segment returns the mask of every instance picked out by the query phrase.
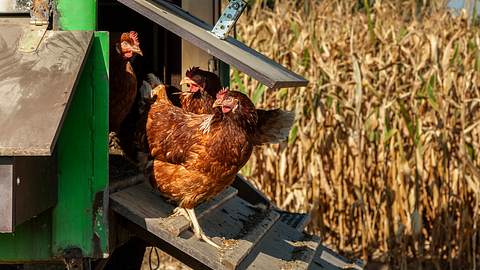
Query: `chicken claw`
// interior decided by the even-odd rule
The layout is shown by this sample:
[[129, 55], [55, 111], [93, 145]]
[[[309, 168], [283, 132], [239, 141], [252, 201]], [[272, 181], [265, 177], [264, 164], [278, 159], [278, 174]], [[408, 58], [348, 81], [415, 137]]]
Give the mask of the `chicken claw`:
[[220, 246], [213, 242], [210, 238], [206, 236], [200, 226], [195, 214], [194, 209], [185, 208], [181, 208], [185, 210], [186, 210], [192, 225], [192, 229], [196, 237], [203, 240], [207, 243], [218, 249], [220, 249]]
[[189, 217], [188, 213], [185, 208], [180, 207], [176, 207], [173, 211], [172, 215], [170, 215], [170, 218], [181, 216], [185, 217], [186, 219], [190, 221], [190, 215]]

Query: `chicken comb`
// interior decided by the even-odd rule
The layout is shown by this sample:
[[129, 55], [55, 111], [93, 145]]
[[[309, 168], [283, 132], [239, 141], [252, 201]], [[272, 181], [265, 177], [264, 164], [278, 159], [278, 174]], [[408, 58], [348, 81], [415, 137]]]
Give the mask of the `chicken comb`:
[[226, 87], [222, 88], [217, 94], [216, 97], [217, 99], [222, 98], [227, 94], [229, 90], [228, 87]]
[[139, 46], [138, 33], [134, 31], [130, 31], [129, 34], [130, 39], [133, 41], [134, 45], [135, 45]]
[[199, 67], [195, 67], [195, 66], [191, 68], [186, 71], [186, 75], [187, 77], [192, 78], [196, 72], [197, 72], [201, 69]]

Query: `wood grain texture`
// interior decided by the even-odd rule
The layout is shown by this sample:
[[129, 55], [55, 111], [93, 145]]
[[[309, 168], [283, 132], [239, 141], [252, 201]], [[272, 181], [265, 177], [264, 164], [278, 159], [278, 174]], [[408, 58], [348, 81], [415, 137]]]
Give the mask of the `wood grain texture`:
[[172, 212], [174, 206], [168, 203], [149, 187], [145, 183], [122, 190], [110, 195], [111, 209], [131, 221], [142, 227], [147, 231], [171, 245], [181, 250], [207, 267], [213, 269], [225, 269], [225, 265], [231, 265], [240, 262], [256, 244], [260, 242], [261, 238], [278, 218], [279, 214], [272, 211], [265, 213], [254, 208], [249, 204], [236, 196], [228, 200], [221, 205], [199, 217], [200, 224], [207, 235], [222, 246], [221, 251], [196, 238], [191, 231], [185, 231], [178, 236], [170, 232], [169, 222], [165, 223]]
[[0, 125], [2, 129], [0, 136], [0, 156], [38, 156], [51, 155], [60, 129], [72, 98], [76, 84], [80, 74], [91, 44], [93, 36], [93, 31], [47, 31], [37, 50], [32, 53], [20, 53], [18, 49], [21, 36], [28, 27], [17, 19], [0, 19]]
[[317, 236], [312, 236], [299, 232], [287, 225], [281, 222], [277, 222], [270, 230], [259, 245], [256, 246], [249, 255], [242, 263], [239, 268], [258, 269], [308, 269], [309, 266], [314, 258], [315, 253], [320, 244], [320, 240]]
[[[228, 200], [232, 198], [237, 194], [237, 190], [231, 187], [229, 187], [223, 191], [211, 200], [199, 205], [195, 210], [196, 215], [198, 219], [201, 219], [209, 213], [216, 209], [222, 205]], [[190, 221], [183, 216], [178, 216], [172, 217], [167, 218], [166, 224], [170, 232], [174, 234], [174, 235], [178, 235], [190, 227]]]
[[294, 87], [306, 86], [308, 82], [305, 78], [287, 69], [265, 56], [233, 38], [229, 36], [226, 40], [221, 40], [214, 36], [210, 31], [213, 27], [209, 24], [198, 19], [176, 6], [166, 1], [158, 0], [117, 0], [141, 14], [175, 34], [186, 40], [210, 54], [235, 67], [271, 88]]

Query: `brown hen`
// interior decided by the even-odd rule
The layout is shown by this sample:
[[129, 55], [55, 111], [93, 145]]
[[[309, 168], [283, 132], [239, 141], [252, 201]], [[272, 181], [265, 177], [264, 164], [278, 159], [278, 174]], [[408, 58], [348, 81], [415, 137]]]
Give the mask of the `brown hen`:
[[188, 91], [181, 92], [180, 97], [181, 107], [185, 109], [188, 112], [199, 114], [212, 113], [213, 109], [212, 105], [214, 103], [216, 94], [220, 91], [222, 87], [220, 79], [215, 73], [203, 70], [198, 67], [193, 67], [186, 71], [186, 75], [179, 84], [182, 85], [187, 85]]
[[[188, 112], [199, 114], [212, 114], [216, 111], [212, 106], [215, 100], [217, 94], [222, 88], [220, 78], [214, 73], [203, 70], [197, 67], [193, 67], [187, 71], [185, 76], [180, 83], [187, 85], [188, 91], [181, 93], [180, 98], [182, 107]], [[279, 109], [267, 110], [257, 109], [258, 121], [252, 141], [255, 145], [259, 145], [271, 143], [278, 143], [285, 140], [288, 136], [290, 128], [294, 120], [294, 113]]]
[[147, 123], [147, 138], [150, 149], [150, 153], [153, 158], [153, 173], [150, 178], [152, 186], [156, 188], [168, 198], [179, 203], [177, 214], [185, 214], [192, 222], [194, 234], [210, 244], [218, 248], [215, 243], [205, 236], [197, 221], [193, 208], [202, 202], [211, 198], [218, 194], [232, 183], [237, 173], [247, 162], [253, 150], [253, 140], [258, 119], [255, 107], [248, 97], [239, 92], [224, 90], [220, 91], [211, 107], [221, 108], [213, 114], [196, 114], [185, 112], [182, 108], [174, 107], [167, 97], [165, 85], [161, 85], [154, 89], [156, 99], [149, 111]]

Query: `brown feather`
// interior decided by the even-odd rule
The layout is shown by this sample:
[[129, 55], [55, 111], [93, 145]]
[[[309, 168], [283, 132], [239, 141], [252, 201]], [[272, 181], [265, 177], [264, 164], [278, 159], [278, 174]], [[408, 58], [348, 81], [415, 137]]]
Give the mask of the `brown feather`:
[[186, 76], [193, 80], [200, 85], [205, 85], [204, 89], [194, 93], [190, 92], [183, 92], [180, 96], [181, 107], [187, 111], [192, 113], [199, 114], [213, 113], [213, 109], [212, 107], [215, 100], [215, 96], [218, 91], [222, 87], [221, 85], [220, 78], [214, 73], [207, 71], [201, 69], [197, 67], [193, 67], [187, 71]]
[[119, 47], [119, 42], [123, 41], [127, 41], [138, 44], [138, 38], [130, 32], [128, 33], [112, 33], [111, 38], [111, 48], [112, 54], [110, 58], [110, 78], [109, 82], [110, 86], [109, 109], [109, 119], [110, 131], [119, 131], [121, 124], [130, 111], [135, 100], [137, 92], [137, 79], [131, 63], [131, 58], [124, 58]]
[[293, 112], [285, 111], [278, 109], [271, 110], [267, 110], [257, 109], [258, 118], [258, 122], [255, 134], [252, 140], [255, 145], [259, 145], [273, 143], [279, 143], [287, 139], [291, 128], [293, 124], [295, 116]]
[[218, 110], [215, 114], [205, 114], [199, 115], [186, 112], [180, 108], [173, 106], [167, 96], [165, 86], [161, 85], [154, 89], [156, 100], [150, 109], [147, 121], [147, 138], [150, 149], [150, 154], [154, 158], [153, 171], [151, 178], [152, 185], [157, 188], [166, 196], [178, 202], [181, 207], [191, 208], [203, 201], [213, 197], [233, 182], [235, 175], [248, 160], [253, 150], [251, 138], [257, 120], [257, 116], [253, 105], [247, 97], [240, 93], [231, 91], [231, 95], [239, 100], [241, 105], [237, 112], [225, 114]]

